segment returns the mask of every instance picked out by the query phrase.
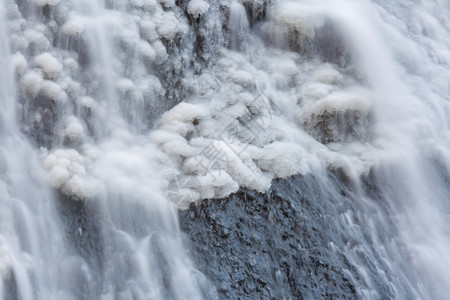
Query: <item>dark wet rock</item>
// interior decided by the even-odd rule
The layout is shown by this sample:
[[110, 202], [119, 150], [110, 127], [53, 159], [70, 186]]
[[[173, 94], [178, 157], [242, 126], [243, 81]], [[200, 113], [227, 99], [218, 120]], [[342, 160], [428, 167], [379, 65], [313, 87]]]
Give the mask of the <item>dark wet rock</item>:
[[73, 35], [68, 35], [61, 33], [56, 40], [57, 40], [57, 46], [62, 49], [72, 51], [77, 54], [77, 60], [79, 64], [82, 68], [86, 68], [94, 61], [93, 54], [89, 52], [89, 47], [87, 47], [86, 37], [81, 33]]
[[317, 54], [321, 57], [323, 61], [327, 62], [334, 63], [340, 66], [347, 66], [351, 59], [349, 50], [343, 34], [339, 31], [339, 27], [329, 18], [325, 18], [324, 24], [320, 27], [316, 29], [315, 36], [311, 43], [312, 52]]
[[50, 148], [53, 144], [55, 142], [54, 138], [56, 126], [60, 118], [61, 112], [61, 108], [56, 101], [49, 96], [46, 92], [40, 91], [32, 101], [32, 110], [35, 114], [38, 113], [40, 118], [36, 120], [32, 113], [28, 112], [27, 121], [30, 122], [29, 127], [30, 128], [28, 133], [32, 138], [36, 145], [45, 147]]
[[74, 288], [73, 292], [77, 299], [91, 299], [98, 298], [102, 287], [102, 271], [105, 267], [104, 250], [104, 235], [102, 232], [101, 223], [103, 219], [100, 213], [96, 202], [92, 201], [84, 201], [65, 195], [59, 191], [57, 193], [57, 209], [60, 214], [65, 236], [65, 241], [70, 247], [76, 256], [80, 256], [93, 272], [94, 280], [90, 280], [85, 275], [82, 267], [78, 270], [74, 270]]
[[316, 139], [322, 143], [344, 142], [361, 141], [366, 141], [370, 139], [371, 118], [370, 114], [356, 110], [346, 110], [344, 111], [339, 111], [331, 113], [326, 113], [311, 116], [311, 119], [303, 123], [303, 128]]
[[290, 24], [286, 24], [281, 21], [277, 22], [270, 22], [261, 26], [261, 36], [268, 45], [285, 48], [296, 52], [309, 59], [317, 58], [324, 62], [332, 63], [340, 67], [346, 67], [350, 65], [351, 59], [351, 53], [346, 40], [337, 23], [330, 18], [325, 16], [316, 16], [317, 19], [323, 18], [323, 22], [319, 25], [306, 25], [308, 21], [305, 21], [305, 28], [298, 27], [298, 25]]
[[[181, 227], [191, 241], [192, 255], [198, 267], [216, 286], [221, 299], [355, 299], [360, 297], [356, 287], [368, 287], [351, 260], [359, 260], [363, 265], [374, 285], [379, 299], [391, 299], [394, 294], [389, 281], [393, 280], [387, 267], [379, 256], [372, 256], [375, 251], [370, 240], [371, 233], [360, 216], [358, 205], [351, 192], [352, 183], [336, 173], [330, 176], [326, 182], [313, 176], [297, 176], [287, 179], [274, 181], [271, 189], [263, 195], [246, 190], [242, 190], [226, 199], [205, 201], [200, 204], [180, 213]], [[344, 216], [349, 216], [357, 225], [358, 235], [353, 235], [348, 232], [349, 228], [343, 222]], [[380, 225], [380, 231], [387, 226], [391, 229], [387, 237], [395, 233], [395, 226], [391, 224]], [[374, 183], [370, 176], [365, 179], [368, 186]], [[361, 249], [357, 251], [351, 250], [349, 255], [348, 249]], [[372, 195], [376, 195], [375, 188]]]
[[243, 1], [243, 4], [245, 8], [250, 27], [254, 27], [257, 23], [265, 20], [267, 13], [267, 8], [270, 2], [270, 0], [257, 0], [253, 1]]
[[82, 257], [87, 260], [91, 266], [95, 266], [95, 269], [101, 269], [102, 259], [101, 255], [103, 246], [102, 236], [100, 227], [100, 223], [102, 219], [94, 202], [90, 202], [79, 200], [73, 197], [67, 196], [60, 192], [58, 192], [58, 198], [57, 207], [61, 215], [66, 236], [67, 242], [71, 244], [73, 249]]
[[15, 274], [12, 270], [8, 270], [7, 274], [2, 275], [3, 285], [3, 295], [4, 299], [14, 300], [19, 299], [19, 297], [17, 289], [17, 283]]

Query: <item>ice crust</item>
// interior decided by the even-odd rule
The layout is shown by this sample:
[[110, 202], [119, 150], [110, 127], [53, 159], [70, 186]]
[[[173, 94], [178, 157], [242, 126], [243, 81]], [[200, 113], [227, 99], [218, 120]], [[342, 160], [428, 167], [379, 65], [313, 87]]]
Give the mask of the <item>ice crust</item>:
[[[58, 22], [46, 25], [39, 20], [25, 21], [16, 6], [11, 3], [12, 27], [13, 68], [19, 80], [18, 92], [31, 102], [43, 95], [54, 102], [43, 108], [54, 113], [56, 107], [62, 111], [61, 118], [55, 118], [55, 148], [42, 150], [44, 166], [50, 183], [64, 193], [80, 199], [90, 199], [110, 186], [122, 192], [135, 190], [141, 184], [170, 190], [180, 177], [186, 181], [170, 198], [181, 208], [187, 208], [190, 203], [207, 198], [223, 198], [243, 187], [263, 193], [269, 188], [272, 180], [329, 168], [340, 168], [352, 174], [366, 174], [375, 161], [376, 147], [356, 140], [351, 143], [324, 145], [304, 130], [304, 124], [318, 117], [356, 109], [366, 116], [372, 109], [371, 92], [366, 85], [351, 75], [354, 69], [346, 69], [318, 60], [305, 60], [301, 54], [279, 47], [264, 47], [263, 42], [254, 37], [248, 41], [251, 51], [239, 51], [218, 45], [209, 57], [208, 66], [196, 65], [199, 72], [186, 71], [190, 52], [177, 52], [175, 45], [180, 44], [188, 50], [195, 32], [189, 17], [212, 22], [208, 14], [217, 14], [218, 8], [209, 1], [191, 0], [184, 6], [188, 15], [172, 1], [134, 0], [126, 4], [126, 12], [112, 9], [86, 15], [75, 10], [68, 11], [69, 3], [56, 1], [37, 1], [38, 6], [58, 4], [52, 12], [58, 16]], [[323, 23], [326, 10], [312, 10], [306, 5], [283, 1], [271, 5], [267, 23], [283, 35], [294, 29], [312, 38], [316, 27]], [[247, 25], [234, 31], [236, 42], [249, 31], [248, 20], [237, 20]], [[175, 87], [182, 92], [176, 102], [167, 93]], [[154, 115], [159, 118], [150, 127], [148, 117]], [[220, 1], [224, 7], [231, 7], [231, 1]], [[220, 31], [213, 31], [218, 41], [222, 39]], [[59, 36], [58, 44], [52, 40], [54, 32]], [[165, 107], [167, 111], [158, 111], [159, 107]]]

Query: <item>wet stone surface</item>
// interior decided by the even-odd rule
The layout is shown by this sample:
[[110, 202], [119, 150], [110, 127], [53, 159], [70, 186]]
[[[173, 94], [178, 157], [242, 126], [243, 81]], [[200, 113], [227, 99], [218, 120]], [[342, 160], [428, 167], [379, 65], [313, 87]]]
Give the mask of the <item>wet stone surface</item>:
[[[343, 212], [358, 208], [352, 208], [353, 202], [348, 195], [343, 181], [332, 177], [335, 186], [331, 188], [325, 187], [312, 176], [295, 176], [288, 179], [274, 181], [271, 189], [263, 195], [243, 190], [225, 200], [206, 200], [187, 211], [180, 212], [181, 227], [189, 238], [193, 258], [198, 268], [216, 285], [220, 299], [358, 299], [357, 286], [363, 287], [364, 283], [342, 250], [350, 244], [356, 245], [367, 244], [354, 238], [343, 228], [341, 216]], [[368, 275], [376, 285], [376, 293], [382, 298], [389, 298], [392, 294], [388, 283], [383, 281], [377, 272], [384, 264], [367, 258], [372, 249], [368, 246], [359, 254], [365, 262]]]

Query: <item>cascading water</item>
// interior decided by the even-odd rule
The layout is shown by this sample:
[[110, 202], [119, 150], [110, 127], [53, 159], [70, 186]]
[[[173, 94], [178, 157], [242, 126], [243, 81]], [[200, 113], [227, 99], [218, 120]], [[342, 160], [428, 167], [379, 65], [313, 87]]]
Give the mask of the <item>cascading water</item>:
[[[0, 192], [1, 206], [0, 226], [1, 246], [1, 271], [2, 281], [0, 287], [3, 299], [34, 299], [38, 295], [43, 298], [54, 299], [61, 297], [71, 297], [68, 293], [73, 287], [71, 278], [79, 268], [79, 262], [70, 253], [64, 244], [64, 238], [60, 220], [55, 208], [54, 198], [51, 191], [42, 179], [43, 174], [35, 151], [20, 132], [16, 118], [16, 100], [14, 79], [14, 72], [10, 65], [10, 56], [5, 22], [4, 17], [5, 11], [3, 3], [0, 7], [0, 66], [2, 71], [0, 75], [0, 97], [1, 109], [0, 114], [1, 130], [1, 169]], [[60, 277], [61, 272], [67, 274], [64, 278]]]
[[[0, 1], [0, 192], [0, 267], [2, 299], [192, 299], [239, 298], [226, 287], [242, 288], [246, 279], [233, 279], [234, 266], [220, 267], [224, 282], [217, 282], [212, 270], [198, 271], [191, 261], [178, 224], [178, 209], [194, 208], [201, 199], [225, 198], [243, 188], [265, 194], [274, 180], [299, 175], [314, 179], [316, 183], [288, 187], [278, 183], [265, 197], [276, 202], [275, 191], [287, 199], [302, 194], [320, 198], [310, 207], [326, 213], [334, 233], [315, 232], [317, 240], [330, 239], [321, 249], [333, 258], [348, 283], [355, 287], [353, 296], [369, 299], [392, 298], [445, 299], [450, 288], [450, 263], [449, 184], [450, 160], [449, 107], [450, 91], [450, 4], [439, 0], [363, 1], [341, 0], [302, 1], [230, 0], [209, 1], [137, 0], [33, 0]], [[318, 297], [311, 290], [295, 294], [292, 284], [309, 278], [291, 279], [291, 295], [280, 269], [260, 267], [278, 284], [279, 291], [247, 291], [248, 298]], [[201, 233], [193, 237], [206, 261], [221, 262], [220, 249], [213, 252]], [[207, 223], [203, 231], [223, 236]], [[347, 184], [344, 188], [329, 172], [336, 174]]]
[[[60, 194], [57, 201], [49, 188], [42, 180], [44, 176], [37, 158], [37, 154], [20, 133], [14, 117], [17, 109], [14, 87], [14, 71], [11, 67], [11, 58], [5, 31], [1, 36], [1, 66], [4, 71], [1, 78], [2, 120], [2, 200], [2, 253], [3, 299], [151, 299], [184, 298], [195, 299], [201, 297], [200, 287], [201, 275], [192, 268], [182, 246], [175, 205], [167, 201], [156, 181], [154, 172], [159, 168], [148, 164], [154, 161], [157, 151], [142, 137], [128, 137], [117, 102], [118, 96], [111, 87], [115, 72], [109, 62], [114, 59], [104, 22], [114, 22], [103, 15], [102, 5], [86, 1], [75, 7], [72, 12], [86, 28], [86, 39], [83, 50], [87, 52], [86, 59], [96, 61], [85, 70], [86, 80], [94, 82], [93, 96], [103, 99], [107, 123], [96, 128], [96, 136], [99, 146], [109, 149], [97, 161], [96, 177], [104, 184], [102, 191], [96, 190], [95, 201], [82, 203]], [[59, 118], [56, 108], [52, 107], [58, 101], [64, 102], [67, 96], [57, 85], [50, 82], [56, 75], [50, 72], [61, 72], [61, 65], [47, 52], [39, 57], [46, 61], [42, 63], [42, 72], [30, 76], [44, 76], [47, 85], [37, 89], [37, 94], [30, 105], [39, 112], [27, 111], [28, 107], [23, 108], [23, 114], [34, 114], [32, 118]], [[75, 150], [57, 150], [46, 158], [44, 165], [54, 167], [49, 177], [57, 180], [70, 175], [72, 182], [71, 193], [82, 187], [85, 192], [95, 184], [76, 177], [85, 173], [81, 155]], [[61, 143], [72, 143], [80, 127], [74, 116], [69, 116], [67, 121], [76, 121], [65, 128], [66, 138]], [[72, 107], [59, 110], [62, 115], [73, 109], [76, 115], [83, 108]], [[42, 144], [56, 142], [47, 138], [41, 139], [42, 133], [38, 133], [37, 141]], [[2, 4], [1, 10], [14, 8], [15, 4]], [[205, 288], [204, 295], [213, 294], [213, 289]], [[54, 129], [46, 127], [49, 133]]]

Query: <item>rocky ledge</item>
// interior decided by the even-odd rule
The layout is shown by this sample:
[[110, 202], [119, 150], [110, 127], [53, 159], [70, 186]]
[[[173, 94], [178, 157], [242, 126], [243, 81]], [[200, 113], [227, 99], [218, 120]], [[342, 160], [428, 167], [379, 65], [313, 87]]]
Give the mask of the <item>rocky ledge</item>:
[[[270, 190], [265, 194], [258, 194], [244, 189], [224, 200], [206, 200], [186, 211], [180, 212], [181, 226], [186, 235], [192, 251], [191, 255], [198, 267], [216, 286], [220, 299], [353, 299], [361, 297], [366, 290], [382, 299], [391, 298], [395, 293], [392, 289], [392, 277], [388, 268], [381, 258], [370, 254], [375, 252], [371, 235], [363, 220], [359, 220], [357, 216], [364, 215], [347, 182], [341, 177], [329, 173], [328, 178], [320, 179], [313, 176], [296, 176], [286, 179], [274, 181]], [[375, 185], [369, 178], [366, 182], [366, 192], [372, 194], [372, 198], [377, 198]], [[393, 224], [380, 224], [380, 232], [385, 231], [387, 236], [394, 234]], [[361, 274], [358, 264], [365, 270], [365, 279]], [[366, 283], [371, 282], [370, 287]]]

